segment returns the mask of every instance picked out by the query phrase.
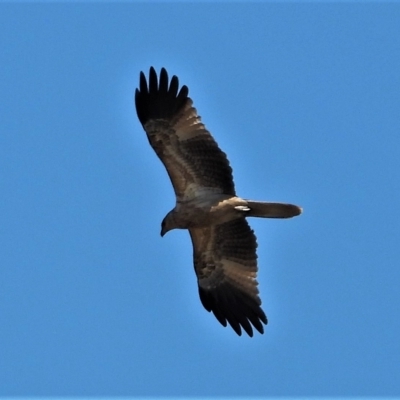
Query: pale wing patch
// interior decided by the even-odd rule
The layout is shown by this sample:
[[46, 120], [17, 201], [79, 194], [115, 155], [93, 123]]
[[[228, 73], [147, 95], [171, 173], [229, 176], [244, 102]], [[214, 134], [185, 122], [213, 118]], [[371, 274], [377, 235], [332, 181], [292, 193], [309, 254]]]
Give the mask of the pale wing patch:
[[208, 290], [215, 289], [223, 282], [227, 282], [253, 295], [257, 295], [258, 293], [256, 277], [257, 274], [253, 267], [249, 267], [234, 261], [226, 260], [221, 260], [221, 262], [217, 263], [210, 262], [202, 263], [200, 268], [197, 268], [198, 274], [198, 282], [201, 287]]
[[192, 106], [193, 104], [192, 100], [189, 97], [184, 108], [180, 114], [179, 112], [179, 118], [177, 118], [172, 121], [173, 127], [179, 140], [187, 140], [195, 138], [202, 134], [210, 137], [210, 134], [209, 134], [197, 113], [196, 109]]

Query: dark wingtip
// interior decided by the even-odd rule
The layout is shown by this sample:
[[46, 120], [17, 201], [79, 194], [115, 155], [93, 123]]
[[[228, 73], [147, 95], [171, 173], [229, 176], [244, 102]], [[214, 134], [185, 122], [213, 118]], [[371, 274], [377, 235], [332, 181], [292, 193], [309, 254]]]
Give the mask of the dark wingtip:
[[149, 78], [147, 83], [145, 74], [141, 71], [139, 81], [139, 88], [135, 92], [135, 102], [137, 114], [140, 121], [143, 126], [149, 119], [168, 119], [174, 116], [184, 105], [188, 97], [188, 87], [183, 85], [178, 94], [179, 84], [178, 78], [174, 75], [171, 80], [168, 88], [168, 74], [165, 68], [161, 68], [160, 74], [158, 79], [157, 74], [154, 67], [150, 67], [149, 74]]
[[266, 316], [259, 303], [259, 301], [232, 287], [227, 286], [218, 288], [218, 291], [208, 291], [199, 287], [199, 293], [201, 302], [206, 310], [213, 313], [217, 320], [225, 327], [229, 324], [237, 335], [241, 336], [243, 329], [249, 337], [253, 337], [253, 327], [262, 335], [264, 332], [263, 324], [267, 325], [268, 321]]

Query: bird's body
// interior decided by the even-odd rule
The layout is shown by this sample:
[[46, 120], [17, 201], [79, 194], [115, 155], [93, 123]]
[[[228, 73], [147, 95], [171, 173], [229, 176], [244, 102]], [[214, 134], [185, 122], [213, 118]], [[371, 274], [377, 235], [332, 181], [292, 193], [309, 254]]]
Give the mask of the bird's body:
[[231, 168], [227, 159], [201, 121], [188, 95], [188, 90], [185, 85], [179, 90], [178, 78], [174, 75], [169, 83], [166, 70], [162, 68], [159, 81], [155, 70], [151, 67], [148, 85], [143, 72], [140, 76], [140, 88], [136, 90], [135, 99], [137, 114], [146, 132], [151, 145], [165, 166], [172, 182], [176, 197], [176, 205], [166, 216], [162, 222], [161, 235], [173, 229], [189, 229], [194, 251], [194, 266], [198, 281], [200, 298], [204, 307], [213, 313], [222, 325], [229, 323], [240, 336], [242, 327], [249, 336], [253, 335], [252, 325], [263, 334], [263, 323], [267, 324], [267, 318], [260, 306], [256, 277], [257, 272], [256, 237], [246, 221], [246, 217], [289, 218], [300, 214], [302, 209], [292, 204], [260, 202], [244, 199], [236, 195]]
[[236, 196], [227, 195], [215, 193], [212, 193], [205, 196], [195, 197], [190, 199], [177, 202], [175, 208], [171, 211], [175, 222], [175, 228], [181, 229], [198, 228], [221, 224], [230, 220], [242, 217], [242, 211], [240, 211], [240, 207], [246, 207], [246, 201]]

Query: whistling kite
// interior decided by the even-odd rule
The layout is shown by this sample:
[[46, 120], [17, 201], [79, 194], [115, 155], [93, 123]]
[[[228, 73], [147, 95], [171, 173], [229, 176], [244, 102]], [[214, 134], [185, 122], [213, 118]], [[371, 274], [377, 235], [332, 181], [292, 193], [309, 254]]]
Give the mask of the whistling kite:
[[194, 251], [194, 266], [197, 277], [200, 299], [206, 310], [213, 313], [220, 323], [225, 327], [229, 323], [239, 336], [243, 328], [249, 336], [253, 335], [252, 325], [262, 334], [264, 330], [263, 323], [267, 325], [267, 318], [261, 307], [256, 278], [257, 271], [256, 238], [253, 231], [249, 226], [246, 217], [278, 218], [290, 218], [300, 214], [303, 210], [296, 205], [288, 204], [252, 201], [236, 196], [232, 173], [228, 160], [202, 122], [188, 95], [188, 87], [183, 85], [179, 91], [178, 77], [173, 76], [169, 83], [167, 71], [162, 67], [159, 78], [152, 66], [149, 75], [149, 84], [141, 71], [139, 89], [136, 89], [135, 100], [137, 114], [151, 145], [164, 165], [172, 182], [176, 197], [176, 204], [174, 209], [168, 213], [162, 222], [161, 236], [173, 229], [189, 229]]

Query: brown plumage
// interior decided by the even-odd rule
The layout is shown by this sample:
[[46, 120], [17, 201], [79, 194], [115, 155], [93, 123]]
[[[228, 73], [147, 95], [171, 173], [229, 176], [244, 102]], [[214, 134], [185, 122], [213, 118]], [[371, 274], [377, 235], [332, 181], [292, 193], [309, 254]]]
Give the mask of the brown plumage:
[[301, 214], [302, 209], [296, 205], [288, 204], [251, 201], [236, 196], [232, 173], [228, 160], [202, 122], [188, 95], [188, 88], [183, 85], [179, 91], [178, 78], [174, 75], [169, 83], [167, 71], [162, 67], [159, 78], [151, 66], [148, 84], [143, 71], [140, 75], [140, 85], [135, 94], [135, 102], [138, 117], [154, 150], [163, 163], [171, 180], [176, 196], [176, 206], [166, 216], [162, 222], [161, 236], [173, 229], [188, 229], [192, 240], [194, 265], [198, 281], [200, 299], [206, 310], [212, 312], [224, 327], [228, 322], [238, 335], [244, 330], [249, 336], [253, 336], [253, 327], [263, 334], [263, 324], [267, 324], [267, 318], [261, 307], [256, 278], [257, 272], [256, 238], [245, 217], [288, 218]]

